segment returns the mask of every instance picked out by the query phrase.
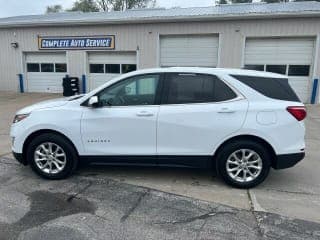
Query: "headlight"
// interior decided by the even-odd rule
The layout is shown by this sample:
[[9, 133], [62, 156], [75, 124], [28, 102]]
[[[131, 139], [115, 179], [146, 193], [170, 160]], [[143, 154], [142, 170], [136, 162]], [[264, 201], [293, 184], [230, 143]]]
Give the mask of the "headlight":
[[30, 114], [31, 113], [27, 114], [19, 114], [15, 115], [13, 122], [13, 123], [17, 123], [28, 117]]

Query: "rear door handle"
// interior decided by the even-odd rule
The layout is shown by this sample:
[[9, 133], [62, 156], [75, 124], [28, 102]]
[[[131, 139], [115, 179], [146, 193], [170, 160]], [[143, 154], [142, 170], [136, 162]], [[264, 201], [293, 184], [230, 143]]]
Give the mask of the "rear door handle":
[[219, 110], [218, 113], [235, 113], [235, 110], [234, 110], [227, 108], [223, 108]]
[[154, 116], [154, 114], [150, 112], [146, 111], [140, 111], [142, 112], [138, 112], [136, 115], [139, 117], [149, 117]]

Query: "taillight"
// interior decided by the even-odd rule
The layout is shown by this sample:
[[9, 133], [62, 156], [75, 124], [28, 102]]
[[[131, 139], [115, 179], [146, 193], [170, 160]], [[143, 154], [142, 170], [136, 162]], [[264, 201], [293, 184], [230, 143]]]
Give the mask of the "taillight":
[[289, 106], [288, 108], [287, 106], [287, 111], [299, 121], [301, 121], [306, 118], [307, 114], [306, 109], [304, 106]]

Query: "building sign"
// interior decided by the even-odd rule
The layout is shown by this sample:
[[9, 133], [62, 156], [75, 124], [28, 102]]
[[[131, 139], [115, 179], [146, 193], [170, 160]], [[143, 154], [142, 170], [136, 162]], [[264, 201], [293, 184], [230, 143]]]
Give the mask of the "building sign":
[[111, 50], [115, 49], [115, 36], [113, 35], [109, 35], [107, 36], [103, 36], [81, 37], [38, 37], [39, 50], [55, 50], [59, 49], [63, 50], [72, 49], [76, 50], [83, 49], [107, 49]]

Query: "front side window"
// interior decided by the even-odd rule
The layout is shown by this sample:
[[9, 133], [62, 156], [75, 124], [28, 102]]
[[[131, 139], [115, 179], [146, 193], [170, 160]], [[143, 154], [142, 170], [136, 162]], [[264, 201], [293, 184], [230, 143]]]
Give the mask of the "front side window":
[[145, 105], [154, 105], [155, 103], [157, 89], [160, 78], [158, 74], [149, 74], [151, 75], [134, 76], [136, 77], [129, 78], [115, 84], [101, 91], [98, 95], [100, 106], [122, 106]]
[[173, 73], [169, 75], [167, 80], [166, 78], [167, 86], [167, 104], [177, 104], [194, 103], [217, 102], [229, 100], [236, 98], [237, 96], [226, 84], [215, 76], [211, 75], [199, 74], [195, 74], [181, 73], [179, 74]]

